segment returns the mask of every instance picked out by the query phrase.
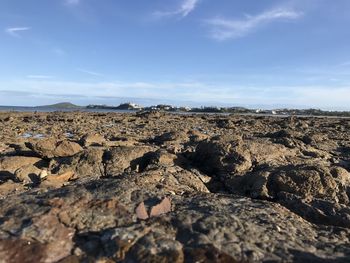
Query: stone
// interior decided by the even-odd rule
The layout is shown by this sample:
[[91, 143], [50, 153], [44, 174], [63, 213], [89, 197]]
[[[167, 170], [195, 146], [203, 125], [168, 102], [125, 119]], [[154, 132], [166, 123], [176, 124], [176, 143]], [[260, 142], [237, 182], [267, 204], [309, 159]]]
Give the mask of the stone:
[[73, 171], [77, 178], [87, 178], [85, 177], [99, 178], [105, 176], [105, 173], [103, 165], [103, 157], [105, 153], [104, 149], [100, 147], [90, 147], [70, 157], [57, 158], [53, 160], [51, 160], [50, 165], [50, 169], [51, 173], [57, 174], [64, 173], [68, 171]]
[[[349, 119], [329, 118], [201, 114], [127, 113], [76, 112], [30, 113], [0, 113], [0, 142], [8, 148], [0, 153], [0, 262], [234, 262], [349, 262], [350, 258], [350, 168]], [[21, 138], [25, 133], [42, 134], [41, 138]], [[92, 135], [84, 143], [81, 138]], [[11, 121], [3, 121], [11, 116]]]
[[56, 175], [53, 174], [49, 176], [45, 177], [45, 179], [41, 184], [42, 187], [51, 187], [58, 188], [62, 186], [74, 177], [74, 173], [73, 171], [69, 171], [62, 174]]
[[72, 156], [82, 151], [83, 150], [79, 144], [66, 140], [65, 141], [59, 142], [57, 146], [54, 151], [54, 157], [63, 157]]
[[137, 207], [135, 211], [138, 219], [144, 220], [149, 218], [147, 211], [145, 207], [144, 202], [141, 202]]
[[113, 147], [110, 151], [106, 152], [104, 161], [106, 166], [106, 176], [117, 176], [124, 172], [128, 168], [136, 170], [135, 169], [139, 166], [143, 156], [147, 153], [153, 149], [151, 147], [141, 146], [130, 146], [132, 147], [124, 146], [119, 147]]
[[154, 217], [159, 216], [163, 214], [165, 214], [171, 211], [171, 202], [166, 196], [160, 203], [152, 207], [150, 213], [150, 217]]
[[56, 157], [65, 157], [72, 156], [82, 151], [83, 150], [81, 146], [77, 143], [67, 140], [60, 141], [53, 138], [50, 138], [46, 139], [40, 140], [34, 143], [27, 143], [27, 145], [30, 149], [43, 158], [47, 158], [48, 159]]
[[96, 133], [92, 133], [90, 134], [86, 134], [86, 135], [82, 137], [81, 142], [85, 147], [92, 146], [102, 146], [106, 144], [106, 139], [101, 135]]
[[[39, 166], [44, 163], [42, 163], [42, 159], [34, 157], [14, 156], [6, 156], [1, 158], [0, 159], [0, 181], [5, 181], [9, 179], [11, 179], [16, 180], [15, 173], [18, 169], [24, 170], [29, 168], [27, 167], [31, 167], [32, 170], [35, 170], [34, 164]], [[21, 172], [20, 178], [16, 178], [20, 180], [21, 181], [24, 177], [28, 176], [22, 173]]]
[[33, 165], [25, 165], [27, 166], [23, 166], [15, 171], [15, 179], [18, 181], [26, 184], [27, 183], [32, 183], [36, 184], [40, 182], [40, 175], [42, 171], [42, 170]]

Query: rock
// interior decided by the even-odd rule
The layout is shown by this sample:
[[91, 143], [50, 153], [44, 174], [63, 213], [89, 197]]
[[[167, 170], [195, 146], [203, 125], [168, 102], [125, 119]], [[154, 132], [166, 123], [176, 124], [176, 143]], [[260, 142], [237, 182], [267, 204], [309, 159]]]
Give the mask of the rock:
[[24, 192], [24, 186], [21, 184], [16, 183], [13, 181], [10, 180], [0, 184], [0, 199], [3, 199], [10, 196], [14, 194], [18, 194]]
[[94, 133], [96, 134], [86, 134], [81, 140], [82, 145], [86, 146], [84, 147], [93, 146], [102, 146], [106, 144], [106, 140], [102, 135], [98, 134]]
[[165, 262], [163, 263], [169, 262], [180, 263], [184, 262], [184, 255], [182, 249], [182, 244], [172, 238], [167, 238], [166, 235], [155, 232], [150, 232], [150, 233], [138, 240], [136, 244], [129, 251], [126, 256], [126, 262]]
[[240, 147], [242, 144], [242, 138], [234, 136], [232, 138], [226, 137], [220, 137], [214, 138], [209, 141], [204, 141], [199, 143], [197, 147], [194, 155], [193, 160], [195, 164], [200, 170], [209, 175], [216, 176], [222, 176], [226, 174], [239, 173], [249, 169], [252, 165], [251, 161], [251, 157], [249, 152], [245, 151]]
[[165, 150], [158, 150], [155, 152], [151, 152], [147, 153], [140, 158], [138, 171], [141, 172], [148, 169], [157, 169], [160, 167], [167, 167], [174, 166], [176, 161], [178, 158], [178, 156], [174, 154], [170, 153]]
[[144, 202], [141, 202], [137, 207], [135, 211], [138, 219], [144, 220], [149, 218], [149, 216], [147, 210], [146, 210]]
[[0, 159], [0, 180], [5, 181], [8, 179], [15, 179], [14, 175], [17, 170], [23, 167], [27, 167], [35, 165], [41, 166], [39, 165], [43, 164], [42, 159], [34, 157], [14, 156], [7, 156]]
[[208, 193], [209, 191], [205, 184], [203, 182], [196, 174], [183, 169], [179, 167], [175, 167], [173, 168], [169, 168], [153, 170], [147, 170], [141, 174], [141, 178], [139, 174], [129, 178], [139, 184], [149, 188], [156, 188], [164, 190], [168, 194], [174, 194], [183, 195], [184, 193], [195, 192], [201, 192]]
[[268, 133], [267, 136], [274, 139], [283, 138], [293, 138], [293, 133], [291, 131], [283, 129], [284, 130], [280, 130], [272, 133]]
[[217, 127], [219, 128], [230, 129], [235, 129], [235, 124], [229, 119], [220, 119], [215, 123], [217, 123]]
[[[65, 202], [66, 198], [52, 202], [55, 211], [58, 210], [58, 218], [63, 224], [71, 228], [74, 228], [83, 233], [87, 231], [92, 231], [96, 232], [111, 228], [121, 227], [126, 225], [130, 225], [133, 221], [133, 214], [120, 202], [114, 197], [110, 196], [107, 198], [97, 198], [86, 193], [77, 200], [68, 198], [68, 202]], [[84, 191], [80, 192], [84, 194]]]
[[190, 141], [195, 143], [198, 142], [208, 139], [209, 136], [206, 134], [196, 130], [192, 130], [188, 132], [189, 137]]
[[188, 140], [188, 136], [187, 136], [186, 132], [178, 131], [170, 131], [172, 132], [167, 132], [162, 134], [162, 135], [157, 136], [152, 140], [155, 142], [160, 144], [171, 141], [178, 141], [185, 142]]
[[292, 211], [301, 216], [310, 222], [317, 224], [350, 228], [350, 208], [346, 205], [338, 204], [335, 202], [319, 199], [318, 198], [310, 199], [301, 198], [293, 194], [284, 192], [280, 192], [278, 195], [279, 202]]
[[15, 263], [20, 262], [24, 263], [41, 262], [45, 262], [46, 255], [45, 254], [46, 246], [36, 241], [25, 240], [11, 239], [6, 240], [0, 240], [0, 257], [2, 262], [11, 263]]
[[350, 173], [345, 169], [341, 167], [332, 167], [330, 172], [334, 178], [339, 184], [343, 186], [350, 187]]
[[41, 170], [40, 174], [39, 175], [40, 180], [41, 180], [45, 179], [48, 175], [48, 171], [46, 170]]
[[129, 147], [125, 146], [120, 146], [122, 147], [117, 147], [113, 148], [105, 154], [105, 159], [104, 161], [106, 165], [106, 176], [115, 176], [119, 175], [124, 172], [127, 168], [136, 169], [139, 167], [141, 161], [141, 157], [148, 152], [149, 152], [153, 149], [151, 147], [141, 146], [133, 146]]
[[57, 140], [53, 138], [50, 138], [42, 140], [35, 142], [29, 142], [25, 145], [33, 151], [40, 156], [44, 158], [51, 158], [55, 157], [54, 152], [56, 148], [57, 144]]
[[301, 166], [288, 166], [275, 172], [271, 176], [269, 184], [270, 184], [270, 191], [276, 194], [279, 192], [286, 192], [295, 194], [304, 197], [326, 198], [335, 199], [338, 188], [337, 190], [337, 185], [333, 177], [327, 168], [311, 166], [299, 165]]
[[57, 140], [53, 138], [49, 138], [47, 139], [41, 140], [35, 143], [28, 143], [27, 146], [31, 149], [37, 154], [43, 158], [48, 158], [48, 159], [56, 157], [65, 157], [72, 156], [82, 151], [82, 147], [78, 144], [74, 142], [66, 140], [60, 141]]
[[55, 175], [54, 174], [46, 177], [44, 181], [41, 184], [42, 187], [49, 187], [58, 188], [62, 186], [70, 180], [74, 178], [74, 172], [70, 171], [64, 173], [63, 174]]
[[185, 254], [185, 258], [186, 258], [188, 262], [204, 262], [213, 263], [218, 262], [222, 263], [237, 262], [234, 258], [210, 244], [206, 244], [208, 245], [203, 245], [192, 247], [185, 248], [184, 252]]
[[75, 230], [71, 228], [65, 226], [58, 220], [57, 216], [53, 213], [49, 213], [46, 215], [44, 215], [39, 218], [34, 218], [32, 223], [29, 227], [25, 228], [22, 234], [22, 239], [31, 240], [40, 240], [44, 244], [44, 248], [42, 249], [43, 257], [42, 262], [56, 262], [70, 255], [74, 245], [73, 240]]
[[158, 118], [162, 116], [163, 114], [160, 112], [156, 110], [152, 110], [148, 111], [140, 111], [136, 113], [136, 116], [142, 118]]
[[130, 139], [128, 140], [116, 140], [106, 141], [106, 143], [105, 143], [107, 147], [121, 147], [125, 146], [127, 147], [134, 146], [135, 146], [139, 143], [135, 140]]
[[80, 145], [74, 142], [69, 141], [65, 140], [66, 141], [59, 142], [57, 145], [57, 146], [54, 151], [54, 157], [63, 157], [72, 156], [82, 151], [83, 150]]
[[71, 157], [59, 158], [54, 159], [50, 163], [50, 169], [52, 173], [57, 174], [64, 173], [68, 171], [73, 171], [77, 178], [82, 178], [87, 177], [98, 178], [105, 175], [103, 164], [103, 156], [105, 151], [99, 147], [95, 148], [96, 147], [89, 147], [89, 148]]
[[4, 144], [0, 142], [0, 154], [6, 153], [4, 152], [8, 150], [8, 146], [7, 146]]
[[[134, 114], [83, 112], [22, 113], [0, 113], [0, 141], [6, 148], [0, 155], [0, 262], [226, 262], [350, 262], [350, 246], [350, 148], [349, 139], [350, 123], [347, 119], [299, 117], [208, 115], [154, 113]], [[21, 138], [24, 133], [45, 134], [45, 138]], [[82, 138], [83, 148], [74, 142]], [[10, 115], [12, 120], [4, 122]]]
[[33, 165], [25, 165], [27, 166], [23, 166], [15, 171], [15, 179], [20, 182], [27, 183], [32, 183], [36, 184], [40, 182], [40, 175], [42, 171], [42, 170]]
[[159, 215], [165, 214], [171, 211], [171, 202], [166, 196], [160, 203], [152, 207], [150, 213], [150, 217], [161, 216]]
[[310, 135], [305, 135], [302, 137], [302, 141], [306, 144], [311, 145], [317, 145], [317, 144], [325, 139], [324, 136], [323, 136], [319, 134], [314, 134]]

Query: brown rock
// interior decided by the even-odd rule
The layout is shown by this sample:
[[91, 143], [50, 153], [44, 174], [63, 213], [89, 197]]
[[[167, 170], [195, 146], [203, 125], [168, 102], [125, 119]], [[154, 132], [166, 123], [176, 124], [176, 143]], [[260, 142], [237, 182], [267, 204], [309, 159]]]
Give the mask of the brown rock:
[[82, 151], [83, 150], [80, 145], [74, 142], [68, 141], [67, 140], [65, 141], [59, 142], [57, 146], [54, 151], [54, 157], [63, 157], [72, 156]]
[[25, 183], [38, 183], [40, 180], [40, 174], [42, 171], [42, 170], [33, 165], [25, 165], [27, 166], [23, 166], [15, 171], [15, 177], [17, 181]]
[[11, 239], [9, 240], [0, 240], [0, 261], [6, 263], [31, 263], [35, 262], [40, 263], [45, 262], [46, 252], [46, 245], [39, 243], [41, 242], [19, 239]]
[[155, 217], [160, 215], [165, 214], [171, 211], [171, 200], [170, 202], [169, 198], [165, 197], [158, 205], [154, 206], [151, 208], [150, 217]]
[[58, 188], [63, 186], [63, 185], [74, 177], [74, 172], [70, 171], [69, 171], [59, 175], [53, 175], [47, 176], [43, 182], [41, 184], [42, 187], [49, 187]]
[[35, 143], [29, 143], [27, 144], [29, 148], [33, 150], [35, 153], [44, 158], [63, 157], [72, 156], [78, 153], [83, 150], [80, 145], [74, 142], [66, 140], [60, 141], [57, 140], [53, 138], [49, 138], [47, 139], [41, 140]]
[[[35, 170], [36, 169], [32, 166], [35, 164], [40, 164], [42, 161], [42, 159], [34, 157], [14, 156], [8, 156], [0, 159], [0, 181], [6, 181], [7, 179], [11, 179], [15, 180], [16, 179], [14, 175], [17, 170], [23, 167], [31, 167]], [[24, 176], [22, 179], [27, 176], [22, 173], [20, 177]]]
[[91, 146], [103, 146], [106, 142], [105, 138], [101, 135], [96, 133], [91, 133], [93, 134], [86, 134], [81, 140], [82, 144], [86, 147]]
[[184, 263], [184, 255], [182, 249], [182, 244], [178, 241], [156, 232], [151, 232], [146, 235], [138, 240], [134, 246], [129, 250], [126, 256], [126, 262], [152, 262], [175, 263]]
[[137, 207], [135, 211], [138, 219], [144, 220], [149, 218], [147, 211], [145, 207], [144, 202], [141, 202]]
[[107, 152], [105, 156], [106, 171], [106, 175], [111, 176], [116, 176], [120, 174], [125, 170], [129, 168], [136, 170], [139, 165], [141, 161], [141, 157], [148, 152], [149, 152], [153, 149], [151, 147], [141, 146], [134, 146], [130, 147], [124, 146], [116, 147]]
[[55, 149], [57, 144], [57, 140], [53, 138], [47, 138], [47, 139], [36, 141], [38, 142], [28, 143], [26, 144], [29, 148], [35, 152], [35, 153], [44, 158], [51, 158], [55, 157], [54, 152]]
[[185, 257], [187, 262], [198, 262], [219, 263], [233, 263], [238, 262], [238, 261], [234, 259], [234, 258], [210, 244], [206, 245], [202, 245], [197, 247], [194, 247], [186, 248], [184, 252], [185, 253]]
[[45, 244], [46, 251], [45, 256], [43, 262], [56, 262], [70, 255], [74, 245], [73, 238], [75, 231], [74, 229], [66, 227], [60, 222], [55, 214], [51, 212], [39, 218], [35, 218], [33, 223], [30, 227], [26, 228], [22, 235], [24, 239], [30, 239], [39, 240]]
[[98, 178], [105, 175], [104, 171], [103, 162], [104, 149], [100, 147], [90, 147], [81, 152], [74, 155], [74, 156], [62, 158], [58, 158], [51, 160], [50, 164], [50, 168], [51, 172], [57, 174], [64, 173], [68, 171], [74, 171], [76, 177], [79, 178], [87, 177]]
[[302, 166], [291, 166], [281, 170], [272, 175], [271, 182], [271, 190], [276, 193], [281, 192], [286, 192], [291, 193], [305, 197], [316, 197], [320, 198], [324, 197], [328, 197], [332, 199], [336, 196], [337, 186], [336, 182], [332, 176], [326, 168], [311, 166]]

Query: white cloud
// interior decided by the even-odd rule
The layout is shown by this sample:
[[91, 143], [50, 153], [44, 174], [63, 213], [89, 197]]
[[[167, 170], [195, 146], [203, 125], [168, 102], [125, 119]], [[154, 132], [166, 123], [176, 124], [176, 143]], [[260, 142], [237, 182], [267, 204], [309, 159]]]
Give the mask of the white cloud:
[[38, 94], [47, 94], [51, 96], [64, 96], [65, 98], [88, 97], [92, 100], [99, 97], [108, 98], [122, 97], [127, 98], [132, 98], [151, 99], [161, 101], [171, 100], [180, 104], [185, 101], [190, 101], [198, 104], [209, 105], [237, 105], [253, 107], [257, 105], [264, 107], [299, 107], [308, 108], [313, 107], [327, 109], [346, 109], [350, 110], [348, 100], [350, 96], [350, 86], [346, 85], [337, 87], [304, 85], [282, 86], [273, 86], [265, 87], [257, 85], [248, 86], [199, 82], [123, 82], [119, 81], [109, 82], [79, 82], [59, 81], [40, 79], [31, 79], [4, 83], [0, 83], [0, 86], [6, 86], [12, 92]]
[[209, 26], [211, 31], [211, 37], [215, 39], [220, 41], [229, 39], [233, 39], [243, 37], [255, 30], [263, 25], [279, 20], [293, 20], [297, 19], [301, 17], [303, 13], [287, 9], [280, 8], [276, 9], [273, 9], [254, 16], [246, 15], [244, 19], [234, 19], [218, 18], [214, 18], [206, 20], [206, 22]]
[[190, 13], [194, 11], [200, 1], [201, 0], [183, 0], [183, 1], [178, 9], [174, 11], [158, 11], [153, 14], [157, 17], [163, 17], [178, 16], [185, 17], [189, 15]]
[[52, 79], [53, 77], [54, 76], [44, 75], [27, 75], [26, 77], [30, 79]]
[[7, 33], [13, 37], [21, 38], [19, 37], [21, 37], [20, 32], [27, 31], [31, 29], [30, 27], [9, 27], [11, 28], [6, 28], [5, 31]]
[[79, 68], [77, 70], [80, 72], [90, 75], [100, 77], [104, 76], [103, 74], [93, 71]]
[[234, 92], [228, 93], [217, 87], [203, 83], [193, 82], [123, 82], [119, 81], [109, 82], [80, 82], [58, 81], [39, 79], [32, 79], [30, 80], [15, 81], [7, 84], [6, 85], [10, 90], [20, 92], [30, 92], [34, 94], [49, 94], [57, 96], [62, 95], [69, 97], [81, 96], [92, 97], [97, 97], [101, 96], [106, 97], [123, 97], [167, 100], [170, 98], [173, 100], [180, 100], [202, 101], [209, 100], [226, 101], [230, 100], [234, 101], [235, 96]]
[[199, 0], [185, 0], [182, 4], [178, 12], [184, 17], [186, 16], [194, 10], [199, 2]]

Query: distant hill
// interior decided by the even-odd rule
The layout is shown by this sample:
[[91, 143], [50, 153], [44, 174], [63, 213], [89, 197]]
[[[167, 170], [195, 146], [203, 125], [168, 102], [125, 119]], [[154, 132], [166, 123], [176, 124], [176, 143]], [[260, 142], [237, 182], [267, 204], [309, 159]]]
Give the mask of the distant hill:
[[118, 110], [140, 110], [144, 107], [142, 107], [134, 103], [123, 103], [118, 106], [99, 105], [96, 105], [92, 104], [87, 106], [86, 108], [91, 109], [101, 109]]
[[58, 103], [50, 105], [46, 105], [34, 107], [37, 108], [47, 108], [64, 109], [76, 109], [83, 108], [83, 107], [73, 104], [69, 102], [61, 102], [63, 103]]

